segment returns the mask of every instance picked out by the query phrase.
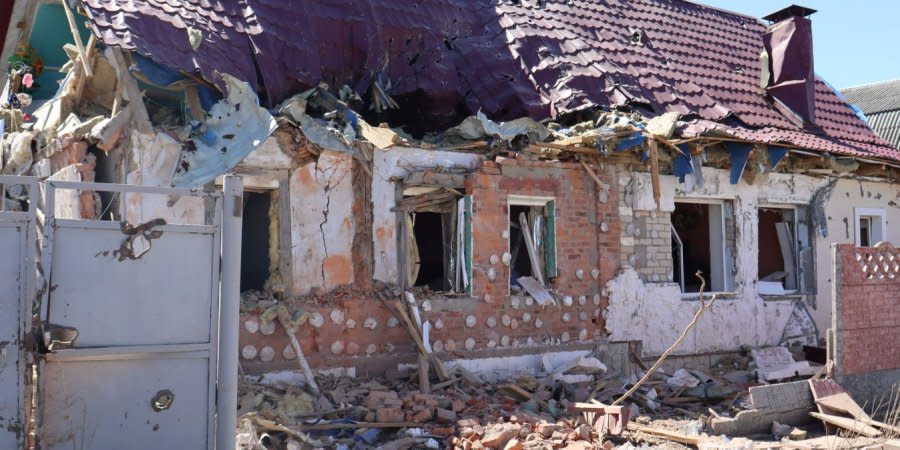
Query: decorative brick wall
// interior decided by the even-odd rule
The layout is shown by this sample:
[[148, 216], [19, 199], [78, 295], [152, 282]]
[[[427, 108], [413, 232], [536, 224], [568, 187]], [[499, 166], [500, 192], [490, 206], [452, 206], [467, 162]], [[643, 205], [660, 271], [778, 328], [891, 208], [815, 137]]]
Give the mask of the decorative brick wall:
[[[618, 195], [611, 166], [595, 171], [606, 186], [600, 188], [580, 164], [504, 160], [499, 165], [491, 161], [467, 178], [466, 193], [472, 196], [473, 223], [473, 291], [471, 296], [447, 296], [440, 294], [417, 298], [423, 320], [431, 321], [431, 343], [440, 357], [446, 359], [506, 356], [591, 348], [606, 333], [602, 317], [608, 301], [602, 295], [602, 287], [615, 275], [619, 265]], [[297, 334], [310, 365], [317, 369], [354, 367], [358, 372], [381, 372], [401, 362], [413, 362], [416, 350], [405, 328], [381, 299], [393, 300], [398, 290], [385, 289], [373, 296], [334, 292], [318, 295], [319, 300], [301, 299], [289, 301], [310, 315], [311, 321], [301, 326]], [[542, 307], [524, 296], [509, 297], [509, 267], [502, 262], [502, 255], [510, 250], [504, 233], [508, 228], [508, 195], [554, 197], [556, 208], [557, 277], [551, 282], [552, 290], [561, 296], [560, 305]], [[252, 373], [278, 369], [297, 369], [290, 343], [280, 324], [264, 324], [258, 307], [242, 314], [241, 344], [243, 368]], [[493, 280], [487, 274], [492, 268], [494, 273]]]
[[835, 370], [838, 377], [866, 375], [884, 371], [893, 372], [900, 370], [900, 250], [887, 243], [882, 243], [875, 247], [856, 247], [851, 244], [833, 245], [834, 263], [833, 294], [833, 355], [836, 365]]

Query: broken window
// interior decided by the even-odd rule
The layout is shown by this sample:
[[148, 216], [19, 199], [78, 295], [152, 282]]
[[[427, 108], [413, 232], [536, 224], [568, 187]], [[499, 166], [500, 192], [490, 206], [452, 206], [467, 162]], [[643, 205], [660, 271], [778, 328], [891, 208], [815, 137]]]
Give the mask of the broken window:
[[471, 276], [471, 253], [470, 200], [455, 189], [440, 187], [409, 187], [404, 190], [404, 197], [397, 208], [404, 218], [405, 240], [405, 268], [406, 286], [424, 287], [441, 292], [466, 292], [469, 288]]
[[272, 205], [271, 191], [244, 191], [241, 255], [241, 270], [240, 287], [241, 291], [254, 290], [263, 291], [270, 274], [270, 209]]
[[510, 286], [520, 286], [519, 278], [530, 277], [542, 285], [547, 285], [549, 280], [557, 276], [556, 255], [555, 202], [551, 199], [541, 198], [515, 197], [510, 199], [508, 207], [509, 211], [510, 282]]
[[797, 291], [800, 283], [799, 276], [799, 264], [797, 244], [797, 231], [795, 210], [790, 208], [764, 207], [758, 209], [758, 289], [760, 294], [767, 295], [791, 294]]
[[682, 292], [689, 293], [698, 292], [701, 285], [700, 280], [694, 275], [699, 269], [707, 281], [705, 292], [720, 292], [732, 289], [734, 264], [733, 258], [734, 238], [733, 216], [731, 202], [724, 201], [719, 203], [699, 203], [677, 202], [671, 216], [672, 228], [672, 250], [674, 265], [674, 280], [681, 286]]
[[854, 214], [855, 218], [855, 232], [856, 237], [855, 242], [857, 246], [865, 247], [872, 246], [885, 239], [885, 232], [886, 226], [884, 209], [874, 208], [855, 208]]

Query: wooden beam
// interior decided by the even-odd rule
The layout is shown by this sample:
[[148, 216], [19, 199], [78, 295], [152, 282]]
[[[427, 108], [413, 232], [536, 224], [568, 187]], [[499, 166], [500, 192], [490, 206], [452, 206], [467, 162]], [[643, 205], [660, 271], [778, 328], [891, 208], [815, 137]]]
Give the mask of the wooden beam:
[[90, 63], [88, 60], [86, 51], [77, 28], [74, 15], [69, 6], [66, 0], [60, 0], [64, 10], [72, 36], [78, 50], [81, 61], [87, 77], [90, 78], [93, 76], [93, 71]]
[[651, 168], [652, 185], [653, 195], [657, 209], [658, 211], [661, 207], [660, 203], [661, 193], [659, 166], [658, 143], [654, 140], [648, 142], [649, 147]]

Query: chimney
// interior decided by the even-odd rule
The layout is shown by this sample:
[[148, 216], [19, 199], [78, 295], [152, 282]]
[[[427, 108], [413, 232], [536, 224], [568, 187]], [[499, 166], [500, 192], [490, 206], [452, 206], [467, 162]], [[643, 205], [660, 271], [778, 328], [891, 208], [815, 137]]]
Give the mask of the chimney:
[[815, 123], [815, 75], [814, 71], [811, 22], [807, 17], [817, 11], [802, 6], [792, 5], [763, 18], [771, 23], [763, 37], [764, 51], [762, 56], [763, 86], [775, 101], [776, 106], [793, 122], [801, 126]]

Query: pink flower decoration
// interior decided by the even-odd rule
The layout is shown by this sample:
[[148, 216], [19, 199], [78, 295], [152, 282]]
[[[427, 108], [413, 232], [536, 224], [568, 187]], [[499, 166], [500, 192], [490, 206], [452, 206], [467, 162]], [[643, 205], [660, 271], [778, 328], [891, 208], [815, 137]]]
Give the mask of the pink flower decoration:
[[26, 73], [23, 77], [22, 81], [23, 85], [27, 88], [31, 88], [33, 84], [34, 81], [33, 76], [31, 73]]

